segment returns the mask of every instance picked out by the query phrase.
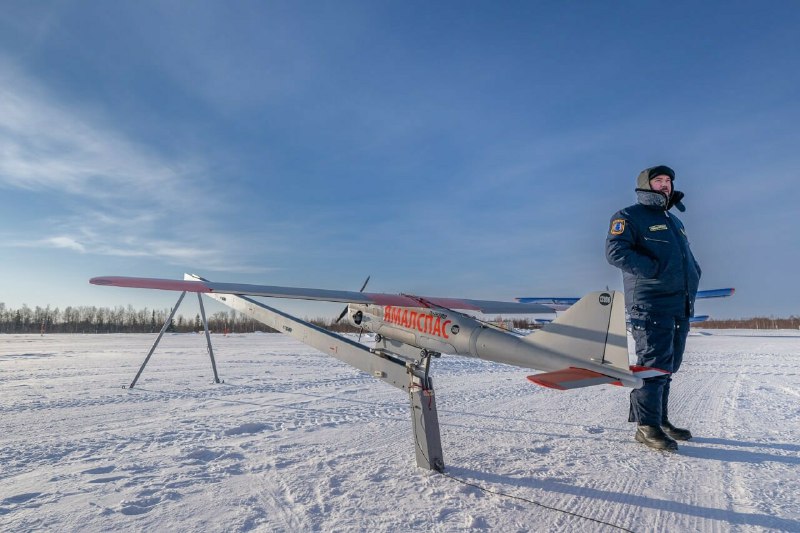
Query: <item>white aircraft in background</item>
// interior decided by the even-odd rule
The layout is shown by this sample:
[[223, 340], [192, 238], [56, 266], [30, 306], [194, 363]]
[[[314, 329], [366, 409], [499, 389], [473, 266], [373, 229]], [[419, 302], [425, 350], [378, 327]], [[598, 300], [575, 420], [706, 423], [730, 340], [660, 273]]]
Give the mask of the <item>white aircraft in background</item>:
[[[554, 311], [564, 311], [579, 301], [579, 298], [547, 297], [517, 297], [516, 300], [521, 303], [543, 305], [549, 307]], [[702, 290], [697, 292], [696, 299], [702, 299], [728, 297], [732, 296], [735, 292], [735, 288], [724, 288], [720, 289]], [[698, 323], [703, 322], [709, 319], [709, 315], [696, 315], [689, 318], [690, 323]], [[549, 319], [537, 319], [538, 322], [545, 323], [550, 323]]]

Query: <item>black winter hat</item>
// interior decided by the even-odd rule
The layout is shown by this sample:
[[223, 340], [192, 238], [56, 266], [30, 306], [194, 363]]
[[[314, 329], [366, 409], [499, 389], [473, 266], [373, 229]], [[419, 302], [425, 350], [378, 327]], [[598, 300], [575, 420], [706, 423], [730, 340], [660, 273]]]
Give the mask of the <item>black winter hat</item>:
[[668, 175], [673, 182], [675, 179], [675, 174], [674, 170], [669, 167], [665, 165], [661, 165], [654, 167], [650, 168], [648, 174], [648, 179], [652, 179], [659, 175]]

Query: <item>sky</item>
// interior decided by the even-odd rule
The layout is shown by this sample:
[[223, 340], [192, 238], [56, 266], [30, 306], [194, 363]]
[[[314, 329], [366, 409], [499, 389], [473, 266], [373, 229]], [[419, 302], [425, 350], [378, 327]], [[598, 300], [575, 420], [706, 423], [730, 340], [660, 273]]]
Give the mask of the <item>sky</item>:
[[[174, 2], [64, 2], [5, 2], [0, 19], [0, 301], [10, 307], [87, 305], [169, 308], [178, 295], [89, 285], [91, 276], [116, 275], [179, 278], [190, 271], [216, 281], [357, 290], [370, 274], [368, 291], [508, 300], [518, 296], [578, 296], [601, 288], [621, 289], [621, 275], [605, 261], [604, 243], [612, 213], [635, 202], [635, 177], [643, 168], [664, 163], [676, 169], [675, 188], [686, 193], [683, 221], [702, 272], [701, 288], [736, 287], [734, 298], [698, 303], [697, 312], [720, 318], [800, 315], [798, 220], [800, 216], [800, 47], [800, 4], [794, 1], [754, 2], [417, 2]], [[309, 307], [283, 307], [309, 315]]]

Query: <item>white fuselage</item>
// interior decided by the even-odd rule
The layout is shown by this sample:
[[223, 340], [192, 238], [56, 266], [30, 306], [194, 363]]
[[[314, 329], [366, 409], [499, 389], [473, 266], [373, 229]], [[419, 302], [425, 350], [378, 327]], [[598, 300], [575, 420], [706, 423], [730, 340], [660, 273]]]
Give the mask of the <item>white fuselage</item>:
[[624, 370], [620, 372], [602, 363], [602, 357], [595, 362], [587, 361], [586, 354], [571, 354], [559, 353], [536, 343], [534, 334], [523, 337], [493, 327], [461, 313], [440, 309], [382, 306], [371, 304], [350, 304], [348, 314], [351, 323], [366, 330], [408, 345], [435, 352], [473, 357], [548, 372], [570, 367], [588, 368], [601, 373], [615, 375], [626, 381], [630, 373]]

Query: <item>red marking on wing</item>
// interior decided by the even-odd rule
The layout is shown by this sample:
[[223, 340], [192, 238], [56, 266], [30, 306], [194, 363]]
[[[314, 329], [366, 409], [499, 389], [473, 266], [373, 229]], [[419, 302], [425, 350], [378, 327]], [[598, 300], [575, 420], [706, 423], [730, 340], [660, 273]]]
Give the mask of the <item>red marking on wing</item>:
[[379, 293], [365, 293], [363, 294], [374, 303], [383, 306], [412, 307], [418, 308], [427, 307], [419, 301], [404, 295], [398, 295]]
[[542, 386], [559, 390], [566, 390], [570, 388], [576, 388], [573, 383], [585, 380], [595, 380], [599, 378], [611, 379], [606, 375], [586, 369], [570, 367], [566, 369], [535, 375], [528, 376], [527, 379], [532, 382]]
[[630, 370], [635, 374], [646, 373], [650, 374], [657, 375], [657, 373], [667, 374], [671, 373], [668, 371], [652, 367], [648, 367], [637, 365], [630, 365]]
[[419, 297], [412, 295], [398, 294], [398, 295], [379, 293], [363, 293], [375, 303], [379, 305], [389, 305], [399, 307], [405, 307], [428, 308], [432, 305], [452, 309], [481, 311], [481, 308], [467, 300], [455, 298], [431, 297]]
[[425, 299], [435, 305], [447, 308], [455, 309], [480, 311], [481, 308], [462, 299], [450, 298], [444, 298], [436, 297], [434, 298], [427, 298]]
[[190, 281], [152, 278], [116, 277], [98, 277], [90, 279], [91, 284], [107, 286], [111, 286], [135, 288], [143, 288], [204, 293], [209, 293], [213, 291], [201, 281]]

